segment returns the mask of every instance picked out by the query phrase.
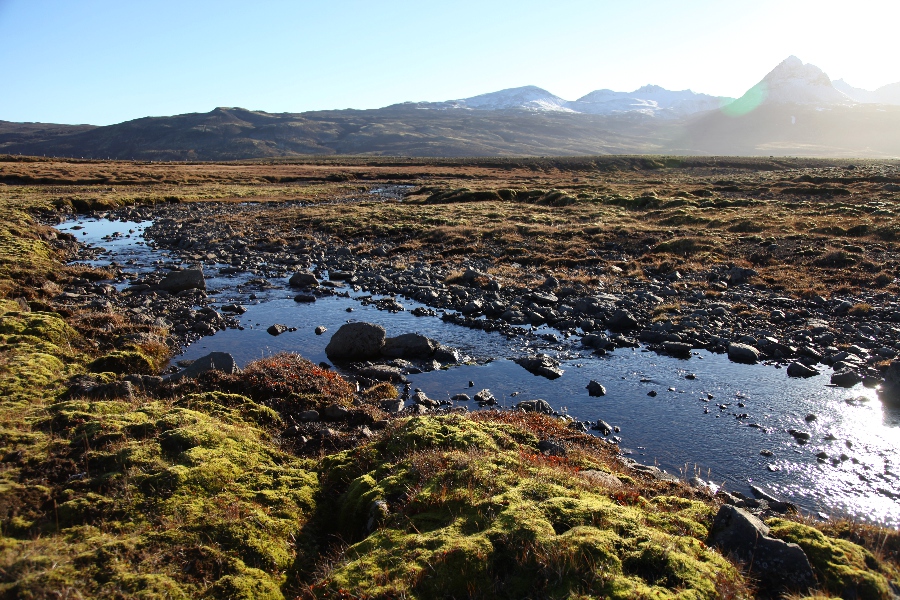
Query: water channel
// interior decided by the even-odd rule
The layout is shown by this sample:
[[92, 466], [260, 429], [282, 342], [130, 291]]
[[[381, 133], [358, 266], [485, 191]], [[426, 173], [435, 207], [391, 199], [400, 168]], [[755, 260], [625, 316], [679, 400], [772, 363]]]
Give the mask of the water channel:
[[[237, 302], [248, 309], [240, 318], [241, 329], [227, 329], [187, 347], [180, 359], [195, 359], [213, 351], [231, 352], [241, 365], [280, 351], [296, 352], [315, 362], [327, 360], [324, 349], [332, 333], [349, 320], [383, 324], [389, 336], [418, 331], [473, 358], [473, 363], [409, 376], [413, 387], [438, 400], [487, 388], [507, 408], [524, 399], [544, 398], [557, 410], [586, 421], [601, 419], [620, 428], [617, 440], [624, 453], [645, 464], [654, 464], [679, 477], [699, 476], [729, 490], [750, 494], [751, 483], [814, 514], [849, 517], [900, 527], [900, 482], [896, 451], [900, 443], [900, 410], [883, 406], [875, 391], [858, 386], [849, 390], [828, 385], [831, 370], [809, 379], [788, 378], [784, 369], [765, 364], [739, 365], [708, 351], [695, 351], [690, 359], [679, 359], [639, 349], [621, 348], [601, 358], [581, 348], [577, 338], [554, 340], [560, 333], [544, 328], [525, 340], [458, 326], [430, 316], [416, 317], [410, 311], [421, 304], [399, 297], [406, 311], [388, 313], [360, 300], [369, 294], [347, 289], [347, 295], [321, 298], [313, 303], [295, 303], [286, 277], [270, 278], [272, 289], [249, 291], [244, 288], [248, 275], [220, 276], [217, 265], [205, 265], [208, 291], [214, 307]], [[89, 263], [102, 266], [115, 262], [129, 274], [149, 273], [165, 262], [179, 262], [175, 254], [151, 248], [141, 234], [151, 224], [87, 218], [61, 224], [58, 229], [76, 235], [80, 241], [100, 249]], [[565, 374], [553, 381], [531, 374], [509, 359], [539, 350], [559, 359]], [[585, 387], [590, 380], [598, 380], [608, 390], [604, 397], [590, 397]], [[275, 322], [297, 329], [275, 337], [265, 331]], [[809, 432], [812, 438], [803, 445], [787, 432], [790, 428]], [[328, 328], [323, 336], [314, 335], [317, 325]]]

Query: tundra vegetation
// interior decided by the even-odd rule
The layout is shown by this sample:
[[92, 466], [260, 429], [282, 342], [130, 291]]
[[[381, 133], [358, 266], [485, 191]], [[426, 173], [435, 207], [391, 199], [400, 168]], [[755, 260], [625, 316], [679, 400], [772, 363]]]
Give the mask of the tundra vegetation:
[[[143, 390], [122, 376], [161, 373], [171, 353], [167, 331], [101, 308], [64, 308], [57, 300], [72, 283], [103, 282], [111, 272], [66, 264], [75, 241], [43, 224], [64, 215], [139, 204], [260, 203], [267, 209], [250, 219], [234, 212], [232, 232], [249, 243], [284, 248], [314, 237], [366, 249], [391, 241], [385, 264], [435, 260], [451, 266], [470, 255], [492, 259], [498, 280], [540, 283], [549, 273], [568, 281], [614, 288], [624, 280], [701, 269], [715, 261], [754, 268], [764, 284], [793, 296], [897, 291], [898, 163], [771, 159], [635, 158], [427, 160], [347, 158], [215, 164], [128, 163], [5, 157], [0, 166], [0, 598], [567, 598], [744, 598], [779, 595], [705, 542], [720, 501], [682, 482], [657, 480], [624, 468], [609, 445], [544, 415], [492, 411], [391, 418], [379, 409], [380, 401], [398, 395], [389, 383], [359, 392], [341, 376], [291, 354], [263, 358], [236, 374], [213, 374]], [[769, 521], [772, 536], [801, 545], [812, 565], [818, 588], [792, 597], [896, 598], [900, 537], [896, 531], [850, 521], [816, 522], [797, 514]], [[344, 406], [364, 433], [303, 450], [284, 432], [296, 413]], [[386, 183], [410, 185], [403, 202], [382, 202], [369, 192]], [[540, 452], [538, 444], [550, 438], [566, 443], [565, 457]], [[872, 307], [861, 300], [850, 312], [864, 316]], [[673, 304], [659, 306], [660, 316], [679, 312]], [[600, 485], [585, 472], [610, 474]], [[104, 393], [78, 393], [89, 382]], [[695, 282], [709, 295], [717, 289]]]

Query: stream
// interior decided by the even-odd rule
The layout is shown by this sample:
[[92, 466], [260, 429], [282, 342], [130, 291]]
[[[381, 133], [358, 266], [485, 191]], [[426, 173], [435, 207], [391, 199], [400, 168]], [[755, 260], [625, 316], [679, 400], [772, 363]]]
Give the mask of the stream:
[[[188, 346], [177, 360], [195, 359], [217, 350], [233, 354], [240, 365], [281, 351], [296, 352], [315, 362], [327, 361], [324, 350], [332, 334], [347, 321], [367, 321], [385, 326], [388, 337], [416, 331], [456, 349], [472, 360], [467, 364], [408, 376], [411, 384], [435, 400], [447, 400], [456, 394], [489, 389], [504, 408], [525, 399], [544, 398], [555, 409], [583, 422], [601, 419], [622, 430], [614, 434], [623, 453], [643, 464], [655, 465], [681, 478], [697, 477], [748, 495], [753, 484], [822, 518], [844, 516], [894, 527], [900, 526], [900, 480], [895, 449], [900, 445], [900, 410], [882, 405], [875, 391], [858, 385], [849, 390], [828, 385], [831, 372], [826, 366], [818, 376], [805, 379], [787, 377], [784, 369], [765, 364], [745, 365], [730, 362], [726, 356], [695, 349], [690, 359], [680, 359], [637, 348], [621, 348], [601, 357], [581, 348], [577, 336], [567, 340], [550, 328], [540, 327], [529, 336], [512, 338], [445, 322], [438, 316], [416, 317], [410, 312], [423, 304], [397, 297], [406, 310], [390, 313], [362, 300], [370, 295], [342, 287], [340, 296], [320, 298], [314, 303], [297, 303], [284, 275], [268, 277], [271, 289], [248, 288], [248, 280], [258, 274], [220, 275], [220, 265], [203, 265], [212, 307], [238, 303], [248, 310], [239, 317], [240, 327], [224, 330]], [[176, 253], [153, 248], [141, 235], [151, 222], [127, 222], [83, 217], [57, 226], [93, 249], [88, 264], [108, 267], [112, 262], [133, 276], [151, 272], [166, 263], [179, 263]], [[553, 381], [530, 373], [510, 359], [541, 351], [558, 359], [565, 374]], [[585, 386], [594, 379], [608, 390], [604, 397], [590, 397]], [[265, 328], [277, 323], [296, 329], [274, 337]], [[787, 430], [803, 430], [811, 435], [809, 442], [800, 444]], [[328, 329], [324, 336], [313, 333], [319, 325]], [[125, 279], [113, 283], [121, 290], [129, 284]], [[477, 403], [458, 402], [474, 411]]]

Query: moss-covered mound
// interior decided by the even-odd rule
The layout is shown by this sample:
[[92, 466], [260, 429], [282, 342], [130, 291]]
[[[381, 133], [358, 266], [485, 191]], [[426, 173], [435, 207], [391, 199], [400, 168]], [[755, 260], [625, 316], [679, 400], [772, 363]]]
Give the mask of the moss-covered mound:
[[[4, 573], [0, 589], [8, 597], [46, 597], [73, 588], [86, 597], [119, 597], [145, 593], [162, 597], [280, 598], [284, 574], [294, 561], [293, 539], [312, 510], [317, 480], [306, 463], [279, 452], [271, 442], [267, 428], [280, 422], [277, 414], [245, 397], [228, 394], [208, 393], [183, 397], [173, 405], [159, 402], [70, 400], [49, 405], [47, 418], [37, 423], [36, 428], [49, 434], [42, 449], [48, 459], [27, 451], [19, 468], [19, 483], [3, 491], [17, 496], [41, 494], [25, 514], [20, 508], [7, 516], [0, 562]], [[42, 486], [36, 485], [34, 468], [47, 468]]]
[[881, 565], [872, 553], [858, 545], [846, 540], [830, 538], [817, 529], [803, 524], [782, 519], [770, 519], [768, 523], [771, 535], [789, 542], [798, 544], [806, 553], [823, 589], [845, 598], [857, 598], [861, 600], [886, 600], [892, 597], [890, 585]]
[[348, 382], [333, 371], [323, 368], [296, 354], [281, 353], [249, 363], [241, 373], [226, 375], [215, 372], [206, 375], [208, 385], [247, 395], [259, 402], [263, 402], [284, 413], [290, 413], [308, 410], [322, 410], [330, 404], [349, 405], [353, 397], [353, 390]]
[[703, 544], [714, 510], [708, 503], [672, 496], [659, 496], [649, 500], [630, 488], [611, 490], [595, 487], [578, 473], [581, 466], [592, 466], [588, 457], [569, 459], [540, 455], [536, 437], [513, 426], [455, 416], [412, 418], [373, 445], [325, 458], [322, 462], [323, 485], [338, 497], [332, 512], [337, 534], [352, 543], [341, 560], [317, 585], [323, 596], [341, 588], [372, 597], [555, 597], [559, 598], [582, 594], [613, 598], [715, 598], [744, 589], [741, 577], [733, 565]]

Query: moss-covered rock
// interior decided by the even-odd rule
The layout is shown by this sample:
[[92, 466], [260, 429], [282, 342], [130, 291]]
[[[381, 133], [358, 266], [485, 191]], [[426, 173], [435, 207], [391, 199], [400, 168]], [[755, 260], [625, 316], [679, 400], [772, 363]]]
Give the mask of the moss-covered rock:
[[814, 527], [782, 519], [771, 519], [767, 521], [771, 536], [799, 545], [807, 555], [822, 588], [829, 592], [847, 598], [858, 598], [862, 600], [879, 600], [892, 598], [890, 586], [877, 559], [867, 550], [849, 541], [829, 537]]
[[115, 350], [88, 363], [88, 368], [94, 372], [111, 372], [119, 374], [154, 374], [157, 368], [153, 360], [137, 350]]

